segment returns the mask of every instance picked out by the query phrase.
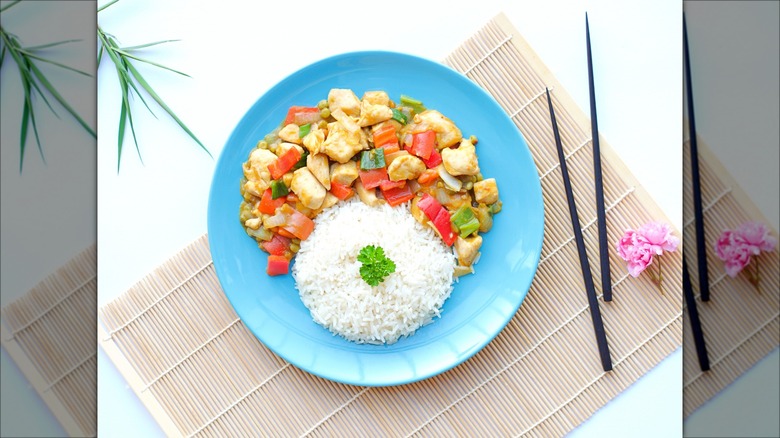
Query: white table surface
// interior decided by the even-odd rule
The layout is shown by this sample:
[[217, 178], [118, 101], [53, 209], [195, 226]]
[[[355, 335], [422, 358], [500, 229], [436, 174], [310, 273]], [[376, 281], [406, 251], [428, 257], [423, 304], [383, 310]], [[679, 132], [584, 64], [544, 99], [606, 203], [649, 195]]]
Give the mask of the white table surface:
[[[303, 0], [293, 9], [284, 2], [257, 3], [253, 8], [242, 2], [210, 3], [136, 1], [128, 4], [118, 3], [100, 14], [99, 24], [129, 45], [172, 38], [183, 41], [156, 50], [156, 58], [193, 76], [191, 80], [150, 72], [150, 78], [168, 102], [217, 156], [236, 123], [255, 100], [286, 75], [316, 60], [342, 52], [379, 49], [404, 52], [440, 61], [502, 10], [582, 107], [589, 108], [584, 33], [584, 11], [589, 11], [596, 74], [600, 130], [658, 202], [676, 227], [681, 227], [680, 169], [680, 2], [651, 2], [630, 6], [614, 2], [538, 2], [534, 5], [496, 1], [464, 2], [415, 2], [413, 7], [369, 7], [360, 1], [338, 2], [339, 7]], [[98, 222], [100, 291], [98, 305], [108, 302], [196, 238], [205, 233], [208, 190], [215, 163], [165, 118], [160, 122], [146, 116], [138, 105], [136, 124], [144, 165], [140, 164], [131, 147], [126, 148], [119, 175], [116, 170], [115, 138], [119, 107], [116, 80], [104, 64], [99, 77], [99, 207]], [[681, 434], [681, 354], [675, 354], [579, 428], [575, 435], [638, 436], [673, 436]], [[99, 378], [99, 434], [107, 436], [155, 435], [160, 431], [101, 352]], [[669, 174], [657, 169], [675, 169]]]
[[[613, 147], [677, 229], [681, 229], [681, 130], [682, 85], [680, 1], [629, 2], [584, 1], [516, 2], [498, 0], [411, 2], [373, 7], [358, 1], [340, 1], [337, 5], [301, 0], [291, 7], [289, 2], [204, 2], [135, 0], [121, 1], [99, 14], [99, 25], [116, 36], [124, 46], [168, 39], [182, 40], [150, 50], [149, 57], [193, 76], [189, 79], [151, 68], [142, 70], [156, 90], [206, 145], [216, 158], [210, 158], [159, 110], [159, 121], [148, 115], [139, 101], [134, 104], [134, 117], [143, 164], [137, 158], [130, 136], [126, 140], [120, 173], [116, 171], [116, 139], [120, 97], [115, 73], [107, 62], [100, 67], [98, 82], [98, 200], [99, 307], [112, 300], [206, 231], [206, 207], [211, 176], [222, 147], [241, 116], [265, 91], [292, 72], [312, 62], [342, 52], [377, 49], [404, 52], [434, 60], [443, 59], [501, 11], [505, 14], [587, 114], [588, 96], [584, 33], [584, 12], [589, 12], [601, 134]], [[682, 428], [681, 377], [682, 357], [679, 349], [575, 430], [573, 436], [680, 436]], [[99, 435], [104, 436], [160, 436], [160, 430], [103, 352], [99, 350]], [[34, 397], [19, 403], [46, 419], [51, 417]], [[41, 434], [57, 434], [42, 421]], [[19, 373], [4, 365], [3, 373]]]

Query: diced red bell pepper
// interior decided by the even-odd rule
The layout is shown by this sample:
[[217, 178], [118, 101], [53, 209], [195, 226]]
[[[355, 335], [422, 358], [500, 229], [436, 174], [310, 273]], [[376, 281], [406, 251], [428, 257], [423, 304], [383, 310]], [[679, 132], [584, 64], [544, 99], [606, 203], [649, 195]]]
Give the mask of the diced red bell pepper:
[[444, 208], [435, 198], [428, 194], [424, 193], [421, 198], [417, 205], [419, 209], [423, 211], [432, 222], [436, 217], [440, 209]]
[[406, 185], [406, 180], [401, 179], [403, 180], [395, 181], [388, 180], [386, 181], [382, 181], [379, 186], [382, 191], [388, 190], [394, 188], [400, 188]]
[[382, 168], [367, 170], [360, 170], [359, 175], [361, 182], [366, 189], [371, 189], [380, 186], [381, 182], [389, 180], [386, 168]]
[[426, 215], [431, 221], [441, 236], [444, 242], [449, 246], [453, 244], [456, 238], [455, 234], [452, 230], [450, 223], [450, 212], [445, 208], [433, 197], [426, 193], [421, 198], [417, 205]]
[[354, 194], [354, 190], [350, 187], [336, 182], [331, 181], [331, 187], [330, 192], [340, 200], [345, 200], [350, 198]]
[[396, 134], [395, 127], [391, 124], [385, 124], [379, 129], [373, 133], [373, 140], [375, 147], [380, 147], [389, 144], [393, 144], [398, 145], [398, 140]]
[[312, 123], [312, 121], [316, 121], [319, 117], [320, 110], [316, 107], [291, 106], [284, 121], [285, 126], [291, 123], [295, 123], [299, 125], [303, 125], [307, 123]]
[[276, 209], [286, 202], [286, 197], [284, 196], [276, 199], [272, 199], [272, 191], [269, 187], [263, 194], [261, 200], [257, 209], [262, 213], [271, 215], [275, 214]]
[[422, 159], [427, 168], [431, 169], [436, 167], [442, 163], [442, 158], [440, 153], [435, 149], [433, 149], [428, 159]]
[[389, 154], [391, 154], [400, 151], [400, 147], [399, 147], [398, 143], [388, 143], [378, 147], [384, 150], [385, 158]]
[[268, 169], [271, 174], [272, 179], [276, 180], [282, 177], [286, 173], [300, 160], [301, 156], [300, 152], [298, 151], [296, 147], [292, 147], [280, 156], [273, 162], [268, 165]]
[[262, 244], [263, 249], [272, 255], [284, 255], [285, 251], [289, 250], [290, 247], [291, 239], [282, 236], [278, 234], [274, 234], [274, 235], [270, 241], [264, 242]]
[[450, 214], [447, 209], [442, 207], [433, 222], [434, 225], [439, 232], [444, 242], [449, 246], [453, 245], [456, 239], [456, 236], [451, 227]]
[[289, 260], [282, 255], [269, 255], [266, 273], [270, 276], [284, 275], [289, 273]]
[[438, 171], [435, 169], [426, 169], [417, 179], [418, 183], [423, 186], [427, 186], [431, 184], [436, 181], [439, 177]]
[[394, 206], [401, 204], [410, 200], [415, 196], [408, 184], [404, 184], [400, 187], [392, 187], [385, 189], [384, 187], [380, 186], [383, 196], [389, 205]]
[[281, 227], [283, 229], [289, 232], [301, 240], [305, 240], [312, 233], [314, 226], [314, 222], [309, 218], [300, 212], [291, 207], [289, 204], [285, 204], [280, 207], [281, 212], [288, 217], [287, 223]]
[[413, 134], [413, 140], [412, 145], [409, 151], [413, 154], [425, 160], [429, 159], [433, 150], [435, 149], [436, 136], [434, 130], [429, 130], [427, 131]]

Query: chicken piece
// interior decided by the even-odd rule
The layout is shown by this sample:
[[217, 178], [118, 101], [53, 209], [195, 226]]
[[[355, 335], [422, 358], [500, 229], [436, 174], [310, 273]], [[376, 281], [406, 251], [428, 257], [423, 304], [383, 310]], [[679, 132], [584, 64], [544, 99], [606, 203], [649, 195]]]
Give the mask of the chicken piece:
[[465, 239], [459, 236], [458, 236], [454, 244], [456, 252], [457, 252], [459, 265], [464, 266], [471, 266], [479, 253], [479, 250], [482, 244], [482, 237], [478, 235]]
[[285, 185], [289, 188], [291, 185], [294, 171], [288, 171], [282, 176], [282, 180]]
[[277, 148], [276, 153], [280, 158], [285, 153], [292, 148], [296, 148], [301, 155], [303, 154], [304, 150], [302, 147], [296, 144], [287, 142], [282, 142]]
[[413, 180], [419, 177], [422, 172], [426, 169], [426, 166], [421, 159], [408, 153], [407, 155], [402, 155], [394, 159], [387, 169], [388, 174], [390, 181]]
[[329, 208], [338, 203], [339, 199], [334, 195], [332, 193], [328, 192], [323, 203], [320, 208], [312, 212], [310, 218], [313, 218], [326, 209]]
[[477, 158], [475, 146], [467, 139], [463, 139], [457, 149], [448, 148], [441, 151], [441, 154], [444, 167], [448, 173], [454, 176], [465, 175], [477, 175], [480, 171]]
[[258, 217], [254, 217], [256, 218], [251, 218], [245, 221], [245, 227], [255, 230], [259, 229], [262, 224], [262, 219]]
[[261, 198], [264, 191], [270, 186], [270, 182], [262, 179], [258, 180], [252, 181], [246, 181], [243, 187], [245, 192], [249, 193], [256, 197]]
[[353, 116], [359, 116], [361, 103], [360, 101], [353, 91], [349, 89], [334, 89], [336, 88], [330, 90], [328, 97], [328, 103], [331, 114], [338, 109], [341, 109], [345, 114]]
[[355, 183], [354, 187], [361, 201], [367, 205], [372, 206], [379, 205], [382, 201], [377, 198], [376, 193], [376, 189], [366, 189], [363, 185], [359, 179]]
[[349, 186], [358, 178], [359, 174], [357, 162], [352, 161], [348, 161], [345, 163], [333, 163], [330, 167], [330, 181], [336, 183]]
[[389, 106], [390, 100], [386, 92], [382, 91], [369, 91], [364, 94], [361, 104], [360, 117], [357, 123], [362, 127], [370, 126], [393, 118], [393, 113]]
[[271, 176], [268, 170], [268, 165], [275, 161], [277, 157], [274, 153], [268, 150], [257, 148], [250, 155], [246, 163], [244, 163], [243, 168], [245, 178], [249, 181], [259, 181], [261, 180], [270, 183]]
[[300, 145], [302, 141], [299, 135], [299, 126], [293, 123], [290, 123], [282, 128], [278, 133], [278, 137], [284, 141]]
[[418, 222], [424, 225], [428, 220], [426, 214], [419, 208], [418, 204], [422, 196], [415, 196], [412, 201], [410, 211], [414, 219]]
[[320, 153], [322, 145], [324, 141], [326, 136], [326, 131], [323, 129], [317, 128], [311, 130], [302, 140], [303, 144], [310, 154], [316, 154]]
[[390, 106], [390, 99], [388, 94], [384, 91], [368, 91], [364, 93], [361, 103], [369, 103], [375, 105], [379, 105]]
[[309, 154], [306, 160], [306, 165], [313, 175], [322, 185], [326, 190], [330, 190], [331, 186], [329, 163], [328, 157], [324, 154]]
[[435, 110], [427, 110], [415, 116], [413, 120], [415, 125], [412, 132], [423, 132], [429, 130], [433, 130], [436, 134], [437, 145], [438, 149], [447, 148], [456, 144], [462, 139], [462, 134], [460, 130], [451, 120]]
[[339, 121], [328, 123], [328, 135], [321, 147], [321, 151], [327, 154], [331, 159], [340, 163], [345, 163], [351, 159], [357, 152], [368, 148], [367, 138], [365, 132], [361, 129], [351, 132]]
[[498, 201], [498, 190], [495, 178], [489, 178], [474, 183], [473, 185], [474, 195], [477, 203], [492, 204]]
[[313, 210], [320, 208], [323, 203], [326, 196], [327, 192], [307, 167], [303, 167], [294, 172], [290, 188], [298, 197], [301, 203], [306, 207]]

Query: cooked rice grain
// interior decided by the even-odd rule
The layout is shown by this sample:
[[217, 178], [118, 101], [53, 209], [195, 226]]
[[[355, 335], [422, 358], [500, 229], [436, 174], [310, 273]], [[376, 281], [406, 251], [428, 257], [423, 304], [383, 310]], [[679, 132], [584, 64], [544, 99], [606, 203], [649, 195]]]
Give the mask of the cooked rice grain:
[[[456, 261], [452, 252], [430, 228], [422, 226], [411, 216], [408, 204], [392, 207], [386, 205], [370, 207], [355, 199], [340, 203], [317, 216], [314, 230], [307, 240], [303, 241], [292, 268], [292, 273], [304, 305], [309, 309], [314, 320], [335, 334], [359, 343], [392, 344], [404, 336], [408, 336], [440, 315], [441, 307], [452, 291], [453, 271]], [[396, 271], [375, 287], [368, 285], [359, 274], [361, 263], [356, 260], [360, 250], [367, 245], [379, 245], [396, 265]]]

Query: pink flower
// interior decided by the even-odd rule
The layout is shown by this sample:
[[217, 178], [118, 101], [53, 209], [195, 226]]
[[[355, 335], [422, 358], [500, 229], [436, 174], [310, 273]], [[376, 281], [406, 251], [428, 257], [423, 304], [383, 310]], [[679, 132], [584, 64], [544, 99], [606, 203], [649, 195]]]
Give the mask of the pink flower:
[[[722, 260], [727, 274], [732, 277], [736, 277], [751, 261], [751, 256], [757, 256], [763, 251], [773, 251], [777, 243], [776, 239], [769, 234], [769, 230], [764, 224], [757, 222], [747, 222], [742, 224], [735, 230], [725, 230], [715, 244], [715, 249], [717, 257]], [[757, 274], [753, 273], [750, 278], [755, 285], [758, 281]]]
[[664, 251], [668, 251], [672, 252], [676, 250], [680, 241], [677, 237], [671, 234], [671, 230], [669, 224], [658, 222], [650, 222], [640, 227], [637, 233], [643, 236], [649, 243], [652, 249], [656, 255], [661, 255]]
[[[679, 239], [671, 234], [671, 230], [668, 224], [657, 222], [650, 222], [640, 227], [638, 230], [627, 230], [623, 237], [618, 241], [616, 248], [620, 257], [626, 261], [629, 274], [634, 277], [638, 277], [645, 269], [653, 263], [654, 257], [662, 255], [664, 251], [675, 251], [679, 244]], [[660, 271], [654, 279], [660, 286]]]
[[765, 224], [758, 222], [747, 222], [742, 224], [737, 228], [736, 232], [750, 247], [751, 251], [754, 255], [758, 255], [761, 251], [765, 251], [769, 252], [773, 251], [777, 243], [777, 240], [769, 234], [769, 229]]
[[717, 257], [725, 262], [726, 273], [732, 277], [736, 277], [750, 262], [751, 251], [750, 246], [742, 237], [739, 233], [731, 230], [725, 230], [716, 243], [715, 248]]
[[625, 234], [620, 240], [617, 245], [618, 254], [627, 262], [628, 271], [633, 277], [637, 277], [652, 263], [654, 252], [651, 245], [646, 238], [634, 230], [627, 230]]

